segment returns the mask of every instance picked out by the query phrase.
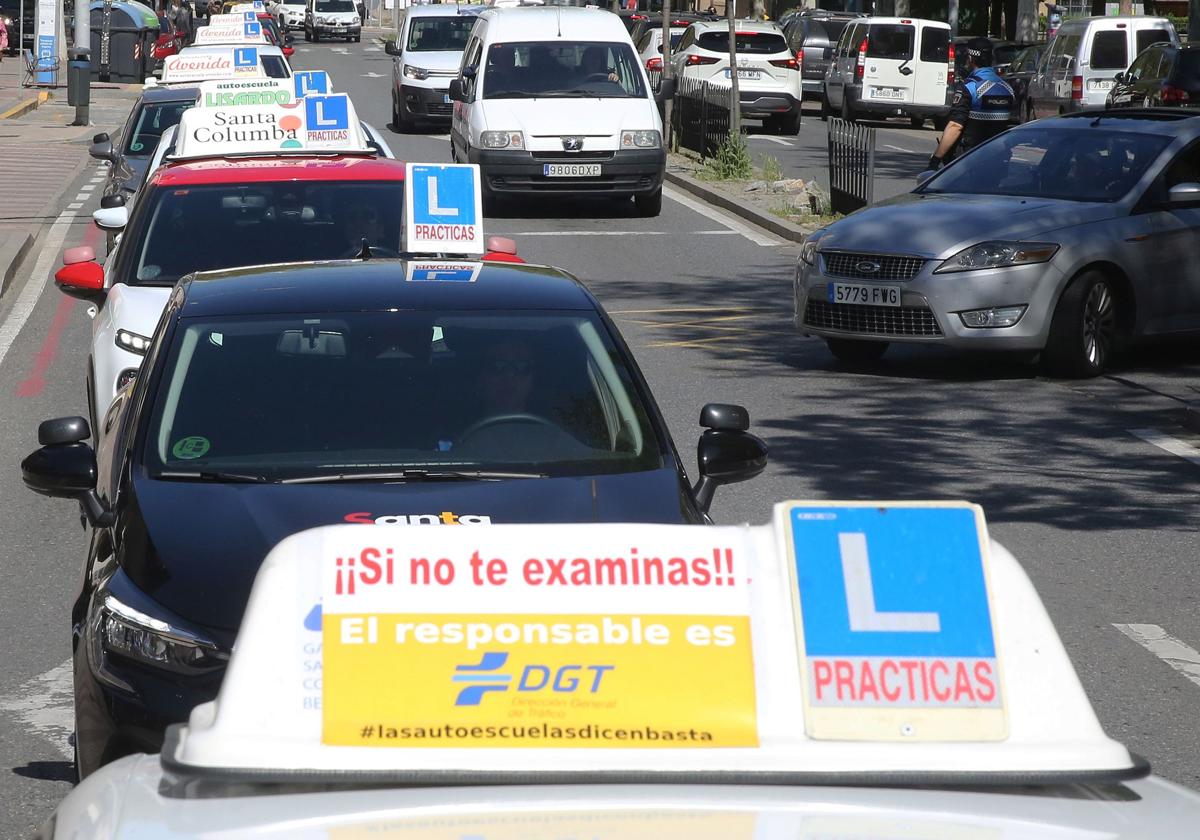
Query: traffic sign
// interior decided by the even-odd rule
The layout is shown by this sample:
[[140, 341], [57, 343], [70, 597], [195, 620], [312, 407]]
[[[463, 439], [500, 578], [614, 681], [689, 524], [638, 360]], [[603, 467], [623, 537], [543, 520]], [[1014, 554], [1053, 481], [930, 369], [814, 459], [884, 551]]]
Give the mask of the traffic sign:
[[406, 167], [406, 211], [405, 250], [418, 253], [481, 254], [484, 250], [480, 172], [476, 164], [418, 164], [408, 163]]
[[807, 727], [809, 737], [860, 740], [996, 740], [1006, 736], [1004, 703], [987, 582], [987, 537], [981, 509], [965, 503], [796, 504], [789, 511], [790, 541], [794, 562]]
[[424, 261], [410, 261], [407, 265], [406, 281], [411, 282], [428, 282], [471, 283], [475, 282], [482, 267], [482, 262]]
[[294, 73], [293, 80], [296, 99], [316, 94], [327, 94], [332, 92], [331, 80], [327, 71], [298, 71]]

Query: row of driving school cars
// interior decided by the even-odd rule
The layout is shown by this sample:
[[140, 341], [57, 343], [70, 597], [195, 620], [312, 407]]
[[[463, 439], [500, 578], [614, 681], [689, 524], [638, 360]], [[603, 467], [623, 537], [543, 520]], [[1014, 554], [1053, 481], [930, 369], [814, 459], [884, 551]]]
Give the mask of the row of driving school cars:
[[140, 185], [108, 195], [93, 220], [115, 240], [103, 263], [87, 245], [67, 250], [55, 283], [62, 292], [88, 302], [93, 334], [87, 365], [87, 415], [48, 420], [37, 430], [41, 447], [22, 463], [24, 481], [35, 492], [79, 501], [91, 534], [80, 591], [61, 623], [71, 634], [75, 693], [75, 756], [81, 778], [125, 754], [158, 751], [165, 729], [217, 694], [258, 568], [272, 546], [294, 532], [329, 523], [403, 523], [434, 526], [529, 522], [704, 523], [717, 486], [749, 479], [765, 469], [767, 454], [741, 406], [711, 402], [700, 411], [697, 481], [692, 481], [633, 356], [595, 297], [573, 275], [555, 267], [523, 264], [511, 240], [484, 236], [479, 167], [397, 161], [322, 70], [271, 78], [251, 45], [188, 48], [165, 62], [162, 81], [148, 87], [117, 143], [151, 154]]

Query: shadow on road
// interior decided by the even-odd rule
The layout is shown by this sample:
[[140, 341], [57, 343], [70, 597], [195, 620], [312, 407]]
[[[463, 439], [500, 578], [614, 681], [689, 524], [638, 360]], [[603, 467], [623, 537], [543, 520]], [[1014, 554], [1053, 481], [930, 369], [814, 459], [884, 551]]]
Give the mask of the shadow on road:
[[32, 761], [22, 766], [14, 767], [12, 772], [16, 775], [37, 780], [65, 782], [71, 783], [75, 782], [74, 773], [74, 768], [71, 762], [65, 761]]

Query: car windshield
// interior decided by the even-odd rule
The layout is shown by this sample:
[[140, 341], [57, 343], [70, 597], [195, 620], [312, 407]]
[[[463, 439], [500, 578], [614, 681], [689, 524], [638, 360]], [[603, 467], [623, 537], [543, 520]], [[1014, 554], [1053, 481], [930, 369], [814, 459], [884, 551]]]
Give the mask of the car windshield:
[[126, 140], [125, 154], [132, 157], [150, 157], [154, 153], [165, 130], [178, 124], [184, 111], [193, 106], [194, 101], [186, 101], [146, 104], [141, 110], [133, 128]]
[[[788, 52], [787, 42], [782, 34], [767, 32], [735, 32], [735, 48], [738, 53], [751, 54], [769, 54]], [[728, 53], [729, 49], [729, 38], [727, 30], [702, 32], [695, 41], [699, 48], [707, 50]]]
[[261, 59], [265, 74], [268, 78], [290, 78], [289, 67], [285, 60], [282, 56], [274, 55], [262, 55]]
[[521, 42], [504, 44], [493, 44], [488, 51], [483, 81], [483, 99], [498, 99], [552, 97], [559, 98], [597, 97], [638, 98], [646, 96], [641, 72], [631, 47], [624, 42]]
[[411, 21], [408, 39], [404, 49], [408, 51], [463, 51], [476, 18], [470, 15], [457, 15], [441, 17], [426, 17], [416, 18]]
[[352, 0], [317, 0], [316, 7], [317, 12], [327, 13], [354, 12], [356, 8]]
[[402, 224], [403, 182], [301, 181], [243, 185], [229, 184], [156, 189], [139, 242], [136, 263], [129, 272], [131, 285], [173, 285], [181, 276], [194, 272], [273, 263], [350, 258], [359, 254], [363, 238], [383, 256], [397, 255]]
[[917, 190], [922, 193], [988, 194], [1093, 202], [1109, 202], [1119, 200], [1131, 189], [1172, 138], [1163, 136], [1097, 128], [1086, 130], [1031, 127], [1008, 132], [978, 148], [960, 163], [948, 168]]
[[663, 466], [662, 449], [626, 362], [595, 313], [576, 311], [410, 311], [307, 313], [301, 315], [182, 320], [173, 335], [145, 441], [144, 460], [152, 473], [222, 473], [298, 481], [385, 474], [400, 478], [449, 478], [476, 473], [565, 476], [644, 471]]

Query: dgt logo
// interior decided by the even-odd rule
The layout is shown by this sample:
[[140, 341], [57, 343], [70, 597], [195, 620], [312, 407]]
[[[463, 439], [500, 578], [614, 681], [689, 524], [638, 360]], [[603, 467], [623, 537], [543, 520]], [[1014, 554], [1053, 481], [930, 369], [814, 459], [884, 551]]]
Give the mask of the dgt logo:
[[[594, 694], [599, 692], [602, 680], [606, 673], [615, 670], [615, 665], [563, 665], [556, 668], [544, 665], [530, 664], [522, 668], [515, 690], [519, 692], [531, 692], [550, 691], [560, 693], [572, 693], [583, 691]], [[514, 681], [514, 675], [499, 672], [506, 664], [510, 655], [506, 652], [493, 651], [484, 653], [479, 663], [456, 666], [452, 682], [469, 684], [457, 694], [455, 706], [478, 706], [487, 692], [507, 692]]]

